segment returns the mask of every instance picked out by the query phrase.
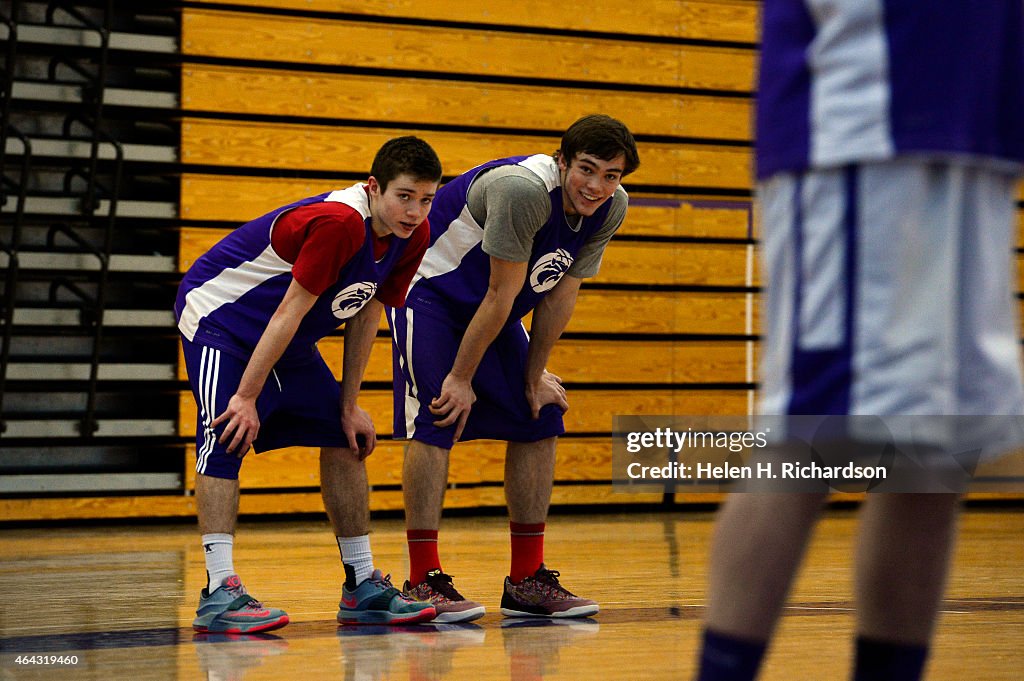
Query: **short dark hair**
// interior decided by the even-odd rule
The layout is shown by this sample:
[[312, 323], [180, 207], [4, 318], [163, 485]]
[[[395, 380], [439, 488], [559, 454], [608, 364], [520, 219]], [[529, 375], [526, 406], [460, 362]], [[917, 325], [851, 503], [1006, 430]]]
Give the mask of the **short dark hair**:
[[571, 125], [562, 136], [559, 154], [566, 164], [570, 165], [578, 153], [591, 154], [603, 160], [610, 161], [622, 153], [625, 163], [623, 176], [628, 175], [639, 167], [640, 161], [634, 137], [625, 124], [615, 118], [602, 114], [591, 114], [581, 118]]
[[408, 174], [418, 181], [424, 180], [438, 182], [442, 176], [442, 166], [437, 154], [427, 142], [414, 136], [404, 136], [389, 140], [379, 149], [373, 161], [370, 173], [377, 181], [382, 191], [386, 190], [388, 183], [400, 175]]

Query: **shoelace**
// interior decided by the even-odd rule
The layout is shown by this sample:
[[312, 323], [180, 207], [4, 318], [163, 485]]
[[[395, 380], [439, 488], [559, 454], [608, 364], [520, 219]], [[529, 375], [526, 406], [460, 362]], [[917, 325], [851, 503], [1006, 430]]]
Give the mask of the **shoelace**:
[[454, 587], [452, 576], [442, 572], [438, 572], [427, 576], [426, 581], [428, 585], [431, 589], [450, 601], [461, 600], [461, 596]]
[[371, 574], [370, 580], [382, 585], [388, 589], [395, 589], [392, 583], [390, 574], [383, 575], [378, 579], [374, 579]]
[[535, 579], [538, 581], [555, 586], [560, 586], [558, 579], [560, 572], [556, 570], [550, 570], [543, 567], [539, 569]]
[[542, 567], [533, 578], [543, 590], [547, 596], [565, 599], [574, 597], [569, 591], [560, 585], [558, 579], [560, 572], [556, 570], [551, 570]]
[[[239, 584], [234, 587], [225, 587], [227, 591], [235, 597], [235, 603], [239, 604], [239, 608], [243, 607], [253, 609], [263, 609], [263, 604], [252, 596], [248, 594], [243, 584]], [[242, 597], [246, 597], [248, 600], [243, 603], [239, 603]]]
[[391, 580], [391, 574], [380, 577], [380, 580], [373, 580], [383, 587], [384, 592], [393, 597], [393, 596], [397, 595], [403, 600], [410, 602], [414, 602], [414, 600], [408, 597], [394, 586]]

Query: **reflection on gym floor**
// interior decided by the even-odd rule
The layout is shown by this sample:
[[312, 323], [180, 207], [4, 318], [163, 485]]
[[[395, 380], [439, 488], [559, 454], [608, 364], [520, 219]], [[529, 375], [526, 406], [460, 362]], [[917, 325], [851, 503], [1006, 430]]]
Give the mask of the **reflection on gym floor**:
[[[710, 513], [678, 512], [667, 514], [560, 515], [549, 522], [546, 560], [572, 591], [598, 600], [602, 611], [592, 619], [544, 620], [502, 618], [498, 607], [502, 581], [508, 569], [507, 521], [500, 517], [446, 519], [441, 538], [446, 569], [457, 576], [459, 590], [488, 607], [487, 615], [471, 624], [437, 624], [394, 627], [338, 626], [334, 620], [343, 575], [326, 522], [250, 523], [238, 529], [235, 565], [252, 593], [268, 604], [287, 609], [292, 623], [271, 633], [252, 635], [195, 634], [189, 626], [205, 577], [198, 537], [193, 526], [7, 529], [0, 532], [0, 587], [6, 607], [0, 610], [0, 677], [7, 678], [275, 680], [282, 678], [381, 681], [612, 679], [688, 679], [692, 674], [703, 606], [707, 546], [712, 526]], [[1011, 509], [970, 509], [963, 517], [962, 532], [928, 679], [1016, 680], [1024, 663], [1024, 512]], [[850, 568], [856, 512], [831, 511], [819, 527], [764, 670], [765, 680], [832, 679], [845, 673], [854, 623]], [[372, 539], [376, 564], [400, 581], [407, 566], [402, 521], [375, 521]], [[53, 656], [77, 660], [74, 665], [18, 663], [18, 656]]]

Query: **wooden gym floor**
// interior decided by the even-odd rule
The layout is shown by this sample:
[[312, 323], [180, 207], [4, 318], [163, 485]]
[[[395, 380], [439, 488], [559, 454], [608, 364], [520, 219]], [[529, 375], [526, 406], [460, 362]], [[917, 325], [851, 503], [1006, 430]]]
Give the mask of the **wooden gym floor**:
[[[194, 636], [190, 625], [199, 590], [205, 582], [201, 549], [193, 526], [0, 529], [0, 679], [316, 679], [381, 680], [688, 679], [692, 676], [702, 610], [711, 513], [681, 512], [663, 513], [552, 516], [547, 537], [547, 560], [568, 588], [601, 602], [602, 612], [591, 620], [560, 623], [506, 621], [497, 609], [509, 554], [505, 520], [500, 517], [445, 519], [441, 553], [461, 592], [486, 604], [489, 613], [475, 624], [394, 628], [339, 627], [333, 622], [342, 572], [327, 522], [248, 523], [240, 526], [234, 564], [256, 596], [289, 612], [293, 623], [278, 631], [246, 639]], [[1024, 666], [1024, 508], [967, 510], [928, 679], [1020, 680]], [[856, 526], [855, 511], [830, 511], [820, 525], [765, 667], [764, 680], [846, 679], [854, 619], [851, 600], [851, 545]], [[373, 545], [377, 566], [393, 573], [398, 584], [406, 577], [404, 530], [400, 519], [374, 522]], [[17, 655], [78, 656], [76, 666], [17, 664]]]

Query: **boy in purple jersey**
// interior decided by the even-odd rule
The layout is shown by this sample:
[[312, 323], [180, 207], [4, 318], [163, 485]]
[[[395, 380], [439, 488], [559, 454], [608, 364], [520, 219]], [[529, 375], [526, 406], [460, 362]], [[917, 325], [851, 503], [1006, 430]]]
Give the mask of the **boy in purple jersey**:
[[[764, 272], [768, 273], [760, 413], [767, 415], [871, 416], [891, 427], [906, 417], [972, 416], [971, 425], [996, 424], [981, 443], [1014, 442], [999, 430], [1024, 412], [1018, 321], [1011, 288], [1016, 182], [1024, 162], [1024, 19], [1020, 0], [901, 2], [891, 0], [768, 0], [764, 2], [757, 127], [758, 191], [762, 206]], [[914, 492], [866, 495], [856, 557], [857, 634], [853, 678], [857, 681], [917, 680], [923, 673], [955, 541], [958, 493]], [[732, 494], [721, 509], [711, 550], [707, 617], [698, 681], [748, 681], [754, 679], [827, 493]], [[925, 444], [917, 482], [950, 469], [951, 450], [934, 429], [914, 435], [894, 429], [893, 444]], [[866, 438], [846, 443], [864, 449]]]
[[[411, 574], [405, 592], [434, 604], [441, 622], [469, 621], [484, 615], [484, 606], [462, 597], [441, 567], [437, 544], [450, 451], [458, 440], [488, 438], [507, 441], [505, 488], [510, 517], [512, 564], [500, 606], [508, 616], [583, 617], [599, 611], [595, 601], [574, 596], [559, 584], [558, 573], [543, 566], [544, 529], [552, 490], [557, 436], [563, 433], [562, 413], [569, 407], [561, 379], [544, 369], [552, 348], [571, 317], [582, 279], [596, 275], [605, 246], [624, 219], [628, 198], [619, 183], [640, 164], [634, 139], [624, 124], [607, 116], [594, 115], [581, 118], [566, 131], [557, 154], [502, 159], [474, 168], [441, 188], [431, 212], [431, 244], [410, 287], [405, 309], [388, 310], [395, 350], [395, 436], [410, 438], [402, 471]], [[526, 332], [520, 318], [533, 310], [531, 335]]]
[[[430, 620], [435, 610], [402, 595], [374, 566], [369, 541], [368, 486], [364, 459], [375, 449], [376, 437], [371, 418], [356, 402], [384, 305], [403, 305], [408, 284], [420, 261], [429, 238], [428, 212], [441, 176], [441, 165], [431, 146], [415, 137], [390, 139], [376, 154], [367, 183], [297, 201], [240, 226], [196, 261], [182, 279], [175, 307], [190, 382], [198, 405], [196, 491], [198, 518], [206, 559], [208, 586], [202, 591], [194, 629], [204, 632], [252, 633], [285, 626], [289, 618], [281, 609], [265, 607], [247, 593], [233, 567], [232, 550], [239, 503], [239, 468], [251, 445], [259, 452], [290, 446], [320, 446], [320, 476], [324, 504], [336, 536], [346, 576], [337, 621], [392, 624]], [[343, 375], [340, 387], [316, 348], [316, 341], [345, 324]]]

